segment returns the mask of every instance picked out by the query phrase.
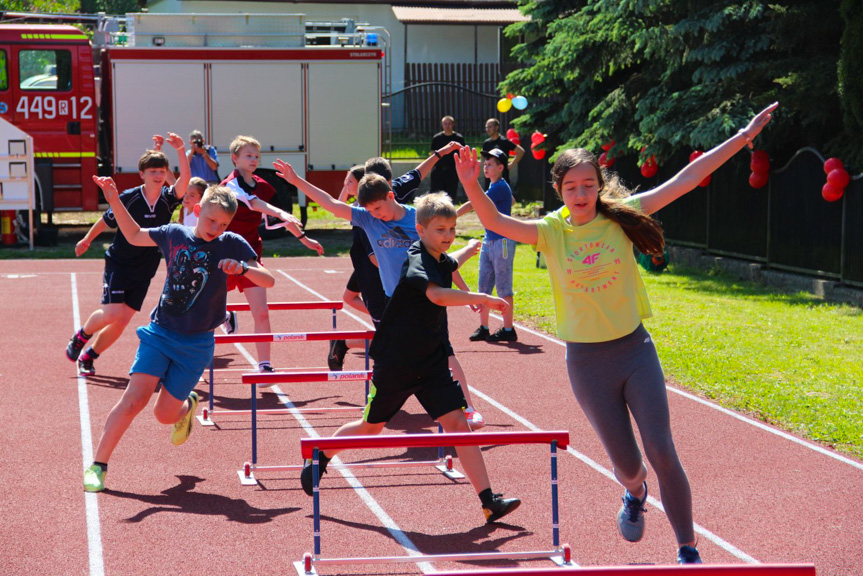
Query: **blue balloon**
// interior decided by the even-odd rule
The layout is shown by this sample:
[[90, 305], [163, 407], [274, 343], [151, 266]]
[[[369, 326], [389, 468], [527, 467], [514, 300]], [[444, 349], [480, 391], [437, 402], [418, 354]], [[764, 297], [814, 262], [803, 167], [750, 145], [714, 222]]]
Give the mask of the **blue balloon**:
[[527, 99], [523, 96], [518, 95], [512, 99], [512, 104], [515, 108], [519, 110], [523, 110], [527, 107], [528, 103]]

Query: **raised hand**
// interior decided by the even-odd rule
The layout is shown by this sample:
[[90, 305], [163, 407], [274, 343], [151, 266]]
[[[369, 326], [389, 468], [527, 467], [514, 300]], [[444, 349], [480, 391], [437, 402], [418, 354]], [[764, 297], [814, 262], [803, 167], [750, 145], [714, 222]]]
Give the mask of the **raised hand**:
[[119, 192], [114, 181], [111, 177], [101, 177], [93, 175], [92, 177], [97, 186], [102, 190], [107, 202], [110, 204], [118, 199], [119, 195]]
[[168, 132], [165, 141], [169, 143], [171, 146], [177, 150], [180, 150], [184, 148], [184, 142], [182, 138], [177, 133]]
[[482, 172], [482, 165], [477, 159], [477, 150], [466, 146], [460, 149], [460, 151], [454, 154], [455, 165], [460, 181], [465, 182], [476, 182]]
[[752, 140], [759, 134], [772, 118], [772, 112], [777, 108], [779, 104], [778, 102], [774, 102], [755, 116], [741, 132], [745, 135], [749, 149], [753, 148]]
[[440, 156], [444, 156], [454, 151], [457, 151], [461, 149], [462, 145], [456, 141], [451, 141], [443, 148], [439, 152]]
[[152, 139], [154, 143], [154, 148], [152, 148], [156, 151], [160, 151], [163, 145], [165, 140], [163, 136], [157, 134], [152, 137]]
[[298, 176], [290, 164], [278, 158], [273, 164], [277, 175], [285, 180], [289, 183], [294, 184], [299, 180]]
[[321, 256], [324, 254], [324, 248], [319, 242], [308, 237], [305, 237], [300, 240], [305, 246], [317, 252], [318, 255]]

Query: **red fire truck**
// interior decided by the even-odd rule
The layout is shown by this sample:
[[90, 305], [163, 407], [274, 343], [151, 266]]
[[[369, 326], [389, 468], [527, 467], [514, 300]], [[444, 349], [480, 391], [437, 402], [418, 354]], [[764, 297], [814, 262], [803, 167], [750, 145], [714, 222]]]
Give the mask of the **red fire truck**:
[[0, 23], [0, 116], [34, 137], [37, 208], [50, 214], [56, 210], [99, 210], [99, 194], [91, 178], [92, 174], [112, 175], [122, 189], [140, 183], [136, 160], [152, 144], [151, 135], [173, 131], [184, 137], [197, 128], [220, 153], [220, 176], [232, 170], [227, 146], [236, 134], [254, 135], [263, 145], [261, 166], [267, 168], [276, 157], [288, 160], [311, 181], [327, 189], [337, 188], [347, 167], [381, 153], [381, 100], [385, 39], [372, 28], [346, 21], [322, 34], [320, 23], [306, 23], [302, 15], [272, 14], [140, 14], [127, 14], [124, 22], [101, 17], [92, 36], [68, 24]]

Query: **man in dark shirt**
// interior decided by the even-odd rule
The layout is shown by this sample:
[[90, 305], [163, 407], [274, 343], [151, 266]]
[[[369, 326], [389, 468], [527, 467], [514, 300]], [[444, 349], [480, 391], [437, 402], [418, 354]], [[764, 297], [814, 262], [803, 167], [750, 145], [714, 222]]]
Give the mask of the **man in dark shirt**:
[[[515, 194], [516, 190], [509, 178], [510, 174], [509, 172], [510, 168], [515, 166], [524, 156], [525, 150], [520, 146], [500, 135], [500, 121], [495, 118], [491, 118], [486, 121], [485, 129], [489, 138], [484, 141], [482, 147], [482, 152], [488, 152], [495, 148], [502, 150], [508, 155], [514, 150], [515, 154], [513, 158], [505, 168], [503, 178], [511, 188]], [[491, 182], [486, 178], [486, 190], [490, 186]]]
[[[452, 155], [450, 154], [442, 158], [433, 168], [431, 174], [431, 191], [445, 191], [455, 203], [459, 183]], [[442, 131], [434, 135], [431, 145], [431, 152], [441, 149], [451, 142], [457, 142], [462, 146], [466, 145], [462, 135], [453, 131], [455, 122], [452, 116], [444, 116], [441, 122]]]

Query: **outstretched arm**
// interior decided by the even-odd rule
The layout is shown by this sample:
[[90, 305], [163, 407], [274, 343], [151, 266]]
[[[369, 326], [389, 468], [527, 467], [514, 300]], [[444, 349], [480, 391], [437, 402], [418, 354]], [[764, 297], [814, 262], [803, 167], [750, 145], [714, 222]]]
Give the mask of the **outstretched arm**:
[[[163, 136], [159, 135], [155, 135], [151, 138], [154, 142], [154, 150], [161, 151], [163, 145], [165, 140]], [[175, 175], [170, 168], [166, 172], [166, 182], [171, 186], [175, 185], [177, 180]]]
[[526, 244], [536, 244], [538, 239], [538, 232], [535, 222], [519, 220], [500, 213], [492, 201], [482, 190], [477, 180], [481, 171], [481, 165], [477, 159], [477, 151], [464, 146], [455, 156], [455, 161], [457, 173], [472, 206], [484, 227], [513, 240]]
[[289, 164], [278, 158], [273, 164], [276, 170], [277, 175], [296, 187], [323, 208], [338, 217], [350, 221], [352, 218], [352, 208], [347, 204], [334, 199], [326, 192], [318, 188], [299, 176]]
[[283, 210], [255, 197], [251, 202], [252, 209], [266, 215], [272, 216], [283, 221], [289, 232], [305, 246], [310, 249], [316, 251], [319, 255], [323, 255], [324, 249], [320, 243], [306, 236], [301, 224], [300, 220]]
[[119, 199], [119, 193], [115, 183], [111, 177], [99, 177], [94, 175], [92, 177], [95, 183], [102, 189], [103, 193], [113, 212], [114, 216], [123, 235], [129, 243], [136, 246], [149, 247], [156, 246], [156, 244], [149, 235], [148, 229], [142, 229], [134, 220], [128, 212], [126, 208]]
[[109, 227], [107, 226], [101, 216], [88, 231], [82, 239], [76, 244], [75, 251], [76, 256], [79, 257], [83, 255], [89, 248], [93, 240]]
[[635, 196], [641, 201], [641, 210], [647, 214], [654, 213], [695, 188], [705, 178], [721, 166], [745, 146], [751, 146], [751, 142], [762, 130], [772, 118], [772, 111], [777, 108], [778, 102], [772, 104], [755, 116], [744, 129], [690, 163], [668, 181], [654, 189]]
[[461, 268], [469, 259], [478, 254], [481, 248], [481, 242], [476, 239], [471, 239], [464, 247], [450, 254], [458, 263], [458, 267]]
[[484, 305], [491, 309], [503, 312], [509, 308], [509, 304], [505, 300], [489, 295], [445, 288], [433, 283], [429, 283], [426, 292], [426, 296], [435, 304], [442, 306]]
[[232, 275], [244, 275], [256, 285], [267, 288], [272, 287], [275, 283], [275, 279], [269, 271], [254, 259], [245, 262], [231, 259], [224, 259], [219, 261], [218, 266], [225, 274]]
[[457, 218], [474, 210], [469, 200], [463, 204], [457, 209], [456, 214]]
[[438, 161], [443, 157], [460, 149], [461, 145], [457, 141], [452, 141], [442, 148], [440, 150], [432, 151], [432, 155], [422, 162], [416, 169], [420, 173], [421, 179], [426, 178]]

